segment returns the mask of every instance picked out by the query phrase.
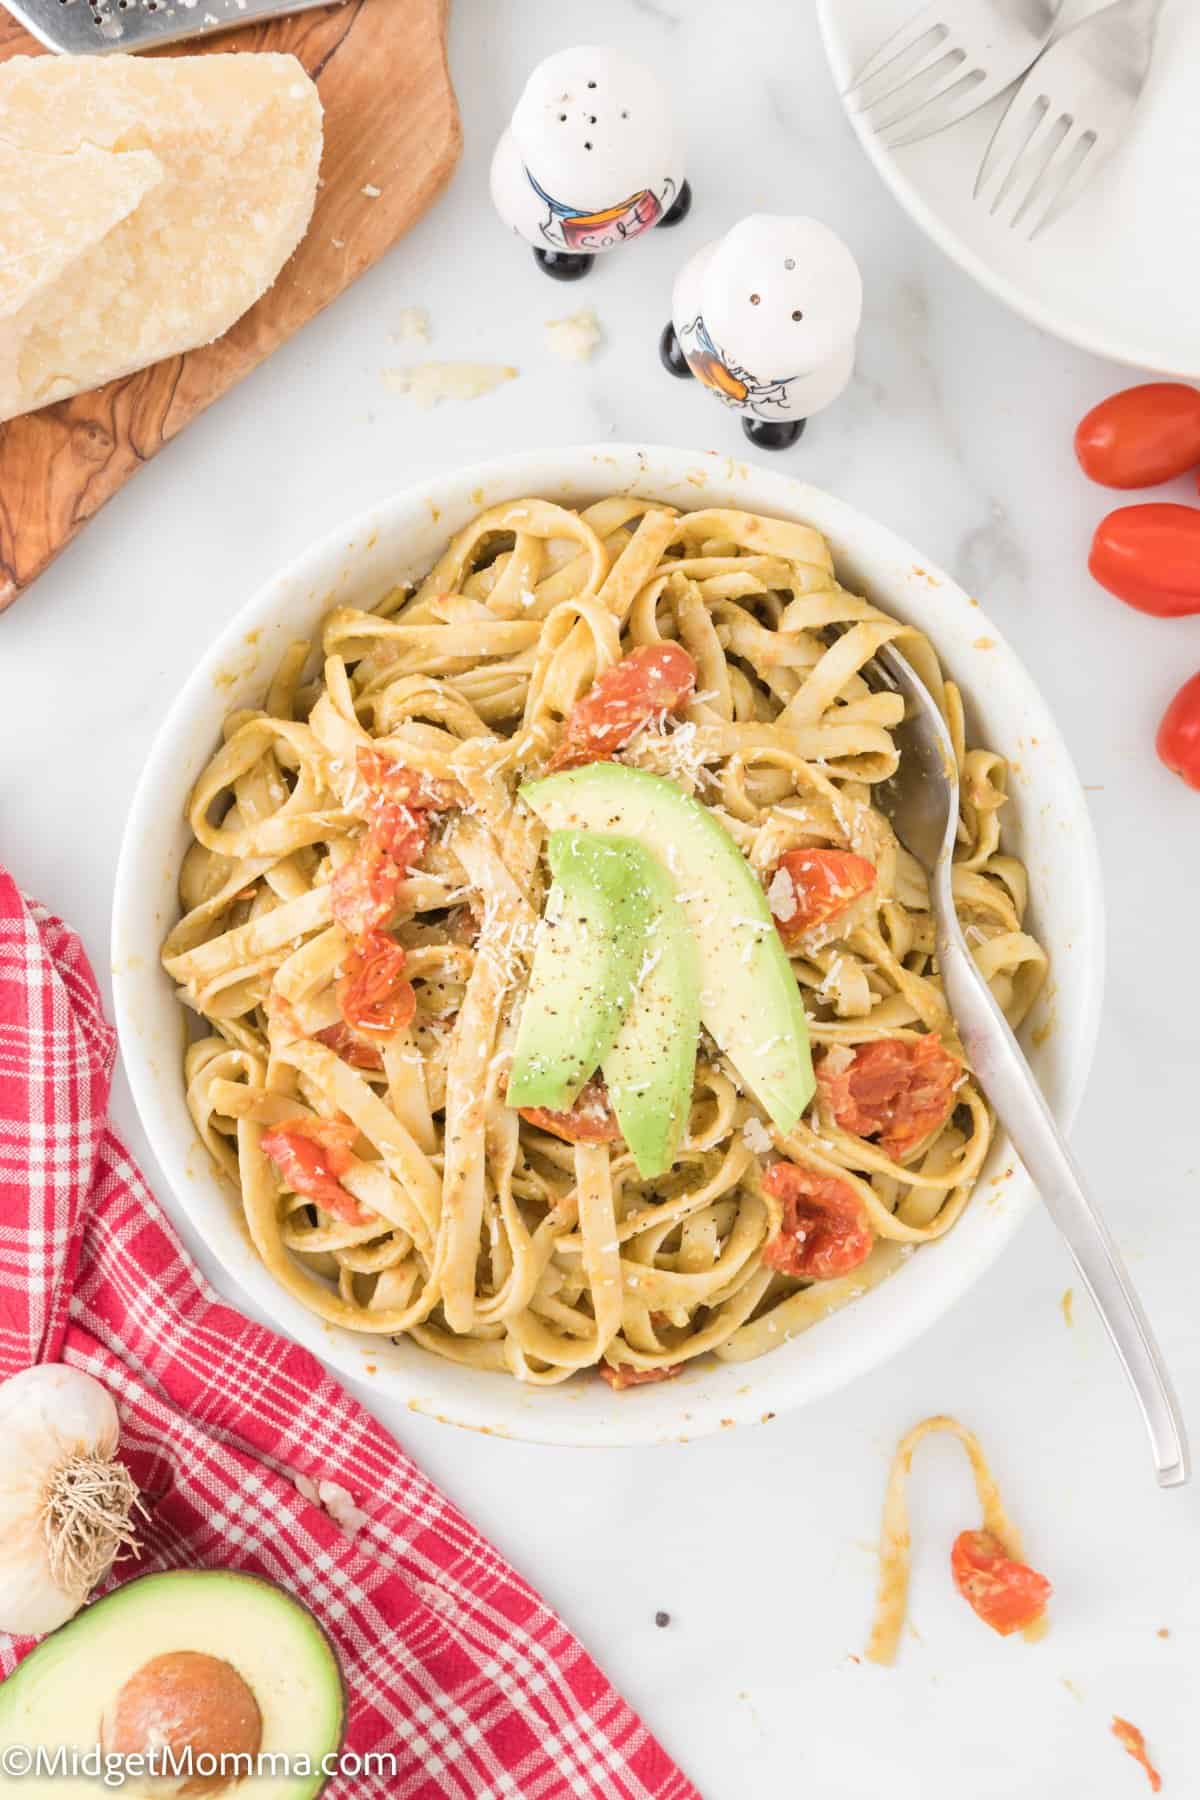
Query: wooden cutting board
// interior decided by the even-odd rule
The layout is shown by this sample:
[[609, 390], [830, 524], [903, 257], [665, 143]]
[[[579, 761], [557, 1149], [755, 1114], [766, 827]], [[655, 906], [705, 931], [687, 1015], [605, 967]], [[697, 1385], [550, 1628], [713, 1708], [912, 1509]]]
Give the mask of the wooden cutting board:
[[[11, 604], [113, 494], [191, 420], [312, 318], [382, 256], [429, 206], [456, 166], [463, 138], [444, 53], [447, 0], [347, 0], [344, 4], [232, 32], [203, 43], [204, 51], [292, 51], [317, 82], [325, 110], [322, 180], [310, 229], [272, 288], [219, 341], [98, 389], [0, 426], [0, 611]], [[0, 59], [43, 51], [0, 7]], [[201, 45], [184, 45], [176, 53], [195, 53]]]

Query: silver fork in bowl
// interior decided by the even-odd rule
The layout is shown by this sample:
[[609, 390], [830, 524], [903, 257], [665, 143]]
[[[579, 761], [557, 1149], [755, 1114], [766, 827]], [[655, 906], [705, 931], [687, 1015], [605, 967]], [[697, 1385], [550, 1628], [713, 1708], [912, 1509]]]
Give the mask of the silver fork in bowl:
[[981, 161], [974, 194], [980, 200], [991, 190], [990, 211], [995, 216], [1011, 197], [1014, 203], [1009, 225], [1014, 229], [1029, 219], [1031, 239], [1065, 211], [1122, 141], [1149, 73], [1161, 0], [1116, 0], [1064, 32], [1036, 61], [1011, 101]]
[[974, 960], [958, 919], [952, 889], [953, 856], [959, 821], [959, 784], [953, 744], [938, 705], [906, 659], [890, 645], [883, 645], [861, 673], [902, 695], [906, 717], [894, 733], [900, 754], [897, 776], [873, 790], [902, 843], [923, 866], [929, 881], [939, 971], [948, 1002], [971, 1067], [1066, 1243], [1135, 1393], [1149, 1433], [1160, 1486], [1186, 1483], [1190, 1472], [1186, 1435], [1178, 1403], [1154, 1336], [1106, 1224], [1086, 1192], [1079, 1173], [1021, 1049]]
[[890, 36], [859, 71], [845, 95], [892, 149], [917, 141], [958, 122], [1002, 92], [1035, 61], [1051, 37], [1064, 0], [934, 0]]

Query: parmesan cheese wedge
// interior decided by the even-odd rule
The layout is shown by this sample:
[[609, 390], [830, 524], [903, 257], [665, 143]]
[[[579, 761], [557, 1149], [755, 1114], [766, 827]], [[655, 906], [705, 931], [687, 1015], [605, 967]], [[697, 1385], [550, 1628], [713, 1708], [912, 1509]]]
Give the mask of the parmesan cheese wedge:
[[17, 57], [0, 66], [0, 421], [86, 390], [220, 336], [270, 286], [307, 228], [315, 197], [322, 140], [322, 110], [315, 86], [292, 56], [250, 53], [155, 59], [128, 57]]

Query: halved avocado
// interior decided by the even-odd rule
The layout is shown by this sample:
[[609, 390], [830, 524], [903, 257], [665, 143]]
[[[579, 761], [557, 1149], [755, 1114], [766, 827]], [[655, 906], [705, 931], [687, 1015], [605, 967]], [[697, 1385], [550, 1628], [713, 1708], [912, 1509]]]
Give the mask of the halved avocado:
[[[238, 1571], [172, 1571], [137, 1578], [93, 1603], [44, 1640], [0, 1687], [0, 1750], [13, 1745], [127, 1753], [138, 1749], [127, 1733], [130, 1718], [153, 1719], [157, 1670], [188, 1698], [187, 1672], [217, 1665], [220, 1703], [247, 1689], [261, 1721], [259, 1749], [297, 1762], [306, 1757], [312, 1774], [267, 1773], [244, 1784], [232, 1782], [209, 1792], [209, 1796], [251, 1794], [254, 1800], [313, 1800], [329, 1780], [320, 1764], [340, 1749], [345, 1730], [346, 1696], [336, 1652], [319, 1623], [301, 1603], [272, 1583]], [[20, 1783], [23, 1795], [77, 1797], [96, 1792], [94, 1779], [32, 1774]], [[131, 1800], [150, 1790], [132, 1773], [121, 1790]], [[161, 1731], [169, 1707], [149, 1729]], [[215, 1748], [242, 1750], [242, 1740]]]
[[520, 795], [552, 831], [574, 830], [634, 839], [659, 860], [669, 875], [700, 954], [701, 1020], [780, 1131], [790, 1131], [810, 1101], [815, 1087], [804, 1006], [762, 887], [734, 840], [711, 811], [662, 777], [621, 764], [597, 762], [522, 785]]
[[643, 1178], [654, 1179], [672, 1168], [690, 1115], [700, 1023], [700, 973], [696, 946], [668, 874], [649, 852], [631, 843], [642, 884], [654, 907], [644, 944], [637, 991], [601, 1068], [623, 1137]]
[[653, 903], [640, 876], [639, 847], [614, 839], [565, 830], [551, 835], [547, 854], [554, 879], [537, 932], [529, 983], [521, 1012], [507, 1093], [509, 1106], [568, 1109], [612, 1046], [635, 992]]

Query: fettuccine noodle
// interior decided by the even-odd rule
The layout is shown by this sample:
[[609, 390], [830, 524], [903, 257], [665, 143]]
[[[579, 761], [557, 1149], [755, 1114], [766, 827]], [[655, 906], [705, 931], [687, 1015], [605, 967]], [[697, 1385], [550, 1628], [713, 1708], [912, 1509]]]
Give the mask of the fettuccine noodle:
[[[617, 754], [671, 780], [712, 809], [765, 885], [787, 851], [829, 845], [869, 860], [875, 888], [789, 950], [817, 1054], [934, 1034], [961, 1057], [935, 966], [926, 879], [871, 798], [897, 767], [898, 697], [871, 689], [859, 671], [881, 645], [896, 640], [942, 705], [957, 750], [963, 796], [953, 885], [969, 941], [1010, 1023], [1019, 1025], [1044, 979], [1045, 955], [1024, 929], [1026, 871], [999, 844], [1007, 768], [995, 753], [966, 746], [960, 698], [924, 637], [838, 585], [825, 539], [804, 525], [722, 509], [688, 512], [620, 495], [575, 511], [535, 498], [493, 506], [461, 531], [416, 591], [393, 590], [371, 611], [335, 608], [316, 642], [288, 650], [258, 710], [235, 713], [188, 803], [193, 842], [181, 870], [182, 916], [164, 944], [164, 964], [206, 1030], [186, 1051], [187, 1100], [203, 1142], [238, 1191], [256, 1251], [278, 1282], [324, 1320], [363, 1334], [403, 1335], [459, 1363], [549, 1385], [598, 1364], [650, 1378], [707, 1354], [740, 1362], [775, 1347], [875, 1285], [914, 1249], [946, 1234], [964, 1209], [993, 1135], [988, 1106], [965, 1067], [945, 1123], [899, 1158], [838, 1125], [824, 1094], [786, 1136], [772, 1127], [709, 1038], [701, 1037], [690, 1124], [672, 1172], [647, 1184], [622, 1143], [567, 1142], [529, 1122], [504, 1102], [513, 1039], [546, 886], [540, 822], [515, 797], [521, 781], [544, 772], [575, 702], [631, 649], [673, 639], [695, 659], [698, 689], [679, 718], [654, 718]], [[413, 772], [441, 794], [418, 862], [407, 870], [390, 929], [416, 996], [414, 1015], [366, 1057], [344, 1054], [338, 990], [353, 945], [334, 915], [333, 880], [363, 846], [366, 816], [357, 758], [372, 750]], [[849, 1184], [873, 1236], [870, 1255], [847, 1275], [805, 1282], [768, 1267], [762, 1251], [782, 1221], [761, 1172], [774, 1153]], [[348, 1122], [341, 1185], [354, 1200], [344, 1216], [287, 1185], [262, 1136], [294, 1120]]]

